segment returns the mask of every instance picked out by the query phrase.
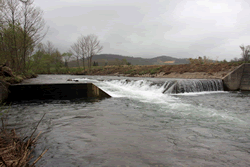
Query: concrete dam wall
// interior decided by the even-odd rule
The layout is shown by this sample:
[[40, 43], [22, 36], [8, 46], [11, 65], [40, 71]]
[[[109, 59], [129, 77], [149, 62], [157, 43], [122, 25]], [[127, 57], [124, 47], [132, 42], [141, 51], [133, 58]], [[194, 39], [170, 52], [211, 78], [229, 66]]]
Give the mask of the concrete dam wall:
[[67, 100], [81, 98], [107, 98], [112, 97], [92, 83], [64, 83], [62, 84], [22, 84], [10, 85], [9, 88], [9, 94], [7, 100], [8, 102], [30, 100], [47, 100], [51, 99], [56, 100]]
[[250, 65], [248, 62], [247, 64], [243, 64], [233, 71], [227, 75], [221, 80], [223, 80], [224, 90], [234, 91], [239, 90], [246, 91], [250, 91]]
[[[95, 85], [91, 83], [75, 83], [41, 84], [17, 84], [11, 85], [3, 81], [0, 81], [0, 101], [6, 101], [10, 102], [14, 101], [45, 100], [67, 100], [81, 98], [107, 98], [112, 97]], [[243, 64], [233, 71], [228, 74], [223, 78], [222, 78], [224, 90], [227, 91], [235, 91], [239, 90], [246, 91], [250, 91], [250, 63], [246, 64]]]
[[245, 64], [243, 74], [241, 80], [240, 90], [250, 90], [250, 64]]

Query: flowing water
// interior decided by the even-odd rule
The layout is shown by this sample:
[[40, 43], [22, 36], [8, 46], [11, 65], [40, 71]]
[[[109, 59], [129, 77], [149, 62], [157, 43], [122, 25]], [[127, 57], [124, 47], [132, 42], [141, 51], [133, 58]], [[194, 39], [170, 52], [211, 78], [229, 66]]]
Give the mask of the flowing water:
[[178, 167], [187, 166], [250, 166], [250, 92], [224, 92], [220, 80], [174, 80], [162, 78], [131, 78], [92, 76], [50, 75], [41, 75], [37, 78], [26, 81], [32, 83], [63, 83], [69, 78], [76, 79], [80, 82], [92, 82], [112, 96], [112, 98], [101, 100], [58, 100], [17, 104], [13, 104], [9, 112], [9, 127], [15, 127], [19, 131], [30, 133], [45, 112], [45, 117], [38, 128], [42, 133], [35, 151], [37, 157], [46, 147], [50, 150], [43, 156], [38, 165], [49, 167], [56, 166], [98, 166], [103, 167], [116, 166], [147, 167], [174, 166]]

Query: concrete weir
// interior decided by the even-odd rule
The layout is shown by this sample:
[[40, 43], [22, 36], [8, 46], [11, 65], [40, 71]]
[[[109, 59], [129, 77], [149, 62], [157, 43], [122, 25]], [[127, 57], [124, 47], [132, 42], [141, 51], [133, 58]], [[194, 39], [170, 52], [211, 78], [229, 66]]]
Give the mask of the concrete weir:
[[92, 83], [59, 83], [57, 84], [18, 84], [10, 85], [9, 88], [9, 93], [7, 101], [13, 102], [14, 101], [38, 100], [67, 100], [81, 98], [107, 98], [112, 97]]
[[234, 91], [239, 90], [246, 91], [250, 91], [250, 65], [248, 62], [247, 64], [243, 64], [233, 71], [227, 75], [223, 78], [222, 77], [224, 88], [224, 90]]

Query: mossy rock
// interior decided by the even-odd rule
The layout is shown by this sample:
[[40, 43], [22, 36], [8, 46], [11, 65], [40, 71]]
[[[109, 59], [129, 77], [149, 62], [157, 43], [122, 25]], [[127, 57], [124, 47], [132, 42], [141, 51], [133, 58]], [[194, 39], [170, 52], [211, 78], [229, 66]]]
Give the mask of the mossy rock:
[[5, 81], [11, 84], [15, 84], [19, 83], [23, 81], [23, 78], [20, 76], [17, 76], [13, 77], [7, 77], [6, 76]]
[[12, 70], [8, 67], [6, 66], [2, 67], [0, 69], [0, 76], [7, 77], [14, 77]]

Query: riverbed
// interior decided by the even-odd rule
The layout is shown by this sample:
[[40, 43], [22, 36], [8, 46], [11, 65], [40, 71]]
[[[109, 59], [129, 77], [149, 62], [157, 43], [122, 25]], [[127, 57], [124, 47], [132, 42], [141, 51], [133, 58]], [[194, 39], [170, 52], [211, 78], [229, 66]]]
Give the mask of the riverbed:
[[[36, 157], [46, 148], [50, 149], [37, 164], [48, 167], [57, 166], [84, 166], [88, 167], [95, 166], [105, 167], [129, 166], [133, 167], [174, 166], [178, 167], [189, 166], [250, 166], [250, 92], [236, 92], [216, 91], [194, 92], [175, 94], [163, 94], [161, 83], [165, 82], [166, 78], [140, 78], [118, 77], [59, 75], [39, 75], [39, 77], [24, 81], [28, 83], [65, 83], [69, 79], [76, 79], [80, 82], [92, 82], [113, 97], [112, 98], [85, 100], [79, 99], [42, 101], [13, 104], [9, 112], [9, 127], [14, 127], [23, 134], [31, 132], [44, 113], [46, 114], [37, 131], [43, 131], [35, 151]], [[134, 80], [128, 83], [123, 80]]]

